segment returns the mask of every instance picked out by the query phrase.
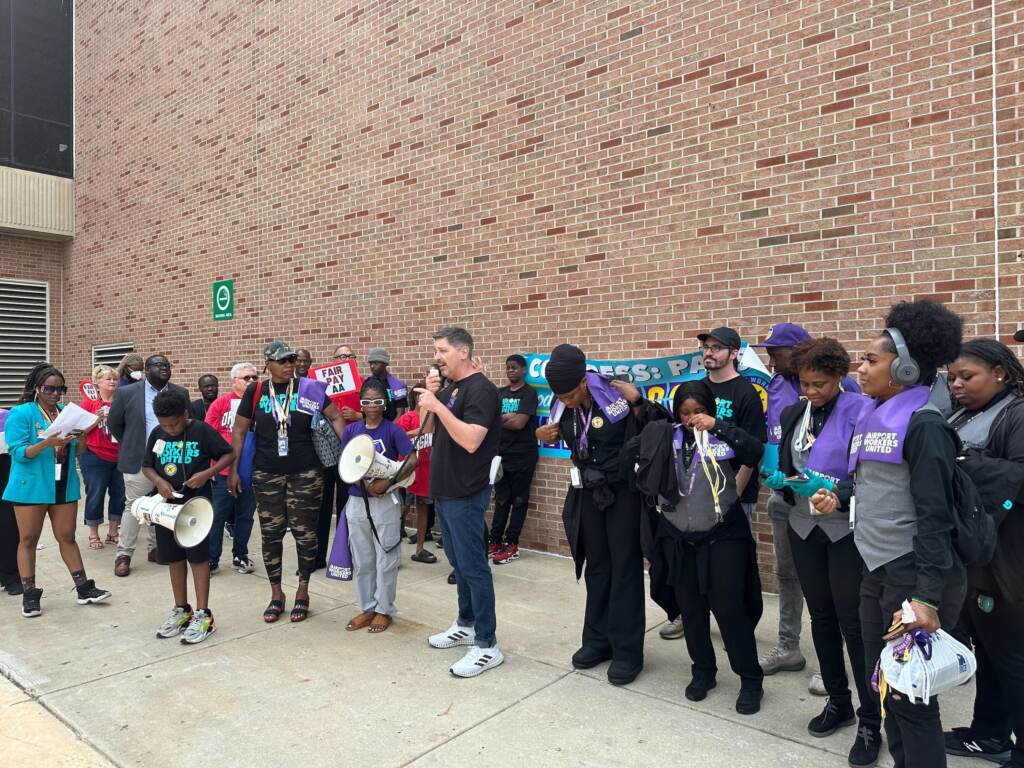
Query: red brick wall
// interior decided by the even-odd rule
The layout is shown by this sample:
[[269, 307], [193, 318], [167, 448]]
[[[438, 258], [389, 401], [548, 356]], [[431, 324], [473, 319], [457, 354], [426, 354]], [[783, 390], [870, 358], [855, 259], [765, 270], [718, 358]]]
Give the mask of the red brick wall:
[[[47, 283], [49, 287], [49, 341], [50, 361], [61, 367], [64, 357], [63, 333], [62, 270], [66, 251], [70, 248], [67, 243], [31, 239], [0, 233], [0, 279], [12, 279]], [[69, 381], [76, 374], [68, 372]]]
[[[595, 356], [629, 357], [692, 349], [697, 330], [728, 321], [750, 338], [786, 318], [860, 348], [891, 302], [915, 296], [937, 296], [964, 313], [970, 334], [994, 332], [994, 238], [1000, 230], [1002, 335], [1024, 319], [1021, 313], [1021, 2], [1001, 1], [997, 29], [1000, 218], [994, 219], [991, 6], [983, 0], [952, 2], [585, 2], [533, 1], [246, 3], [193, 2], [161, 4], [78, 3], [77, 151], [79, 232], [69, 260], [71, 275], [103, 275], [107, 291], [68, 286], [68, 355], [84, 369], [90, 344], [132, 337], [142, 351], [167, 351], [187, 380], [254, 354], [260, 340], [281, 335], [324, 359], [336, 341], [350, 340], [362, 356], [372, 344], [390, 347], [396, 373], [409, 379], [425, 370], [431, 330], [454, 321], [470, 328], [492, 373], [510, 351], [544, 351], [568, 339]], [[530, 547], [562, 547], [559, 498], [566, 482], [564, 465], [544, 461], [535, 486], [536, 507], [524, 538]], [[238, 294], [235, 321], [211, 322], [210, 282], [233, 276]], [[758, 521], [764, 556], [771, 552], [763, 519]]]

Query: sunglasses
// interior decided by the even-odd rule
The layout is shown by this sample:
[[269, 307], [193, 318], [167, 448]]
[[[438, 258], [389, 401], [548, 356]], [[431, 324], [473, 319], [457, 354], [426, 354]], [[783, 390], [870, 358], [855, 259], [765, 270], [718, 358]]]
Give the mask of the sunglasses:
[[387, 403], [385, 399], [362, 399], [359, 401], [361, 407], [383, 406]]
[[352, 359], [350, 360], [356, 360], [356, 356], [353, 354], [341, 354], [339, 355], [335, 355], [333, 359], [340, 361]]
[[249, 375], [240, 377], [236, 377], [248, 382], [253, 382], [258, 380], [260, 376], [253, 374], [255, 375]]
[[40, 393], [49, 395], [57, 393], [62, 395], [66, 394], [68, 390], [67, 386], [40, 385], [39, 389]]
[[268, 362], [273, 362], [279, 364], [294, 364], [297, 360], [297, 355], [293, 354], [283, 358], [275, 360], [271, 360]]

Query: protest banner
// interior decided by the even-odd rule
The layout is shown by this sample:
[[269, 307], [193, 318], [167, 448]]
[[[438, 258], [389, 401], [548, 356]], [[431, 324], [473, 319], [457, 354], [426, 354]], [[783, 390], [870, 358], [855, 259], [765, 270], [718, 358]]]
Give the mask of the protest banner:
[[[645, 397], [664, 406], [671, 411], [673, 396], [678, 385], [684, 382], [705, 377], [702, 353], [697, 352], [666, 357], [611, 361], [587, 360], [587, 369], [607, 376], [626, 375]], [[538, 396], [538, 425], [548, 422], [553, 395], [543, 374], [550, 354], [527, 354], [526, 382], [534, 387]], [[761, 398], [763, 410], [767, 408], [767, 386], [772, 376], [752, 348], [744, 344], [741, 348], [739, 358], [739, 372], [753, 383]], [[564, 442], [556, 446], [540, 444], [540, 456], [569, 458], [569, 451]]]
[[359, 401], [359, 392], [362, 382], [354, 361], [346, 360], [310, 368], [309, 372], [316, 380], [327, 384], [327, 394], [331, 401], [339, 410], [344, 407], [348, 407], [358, 412], [360, 408]]

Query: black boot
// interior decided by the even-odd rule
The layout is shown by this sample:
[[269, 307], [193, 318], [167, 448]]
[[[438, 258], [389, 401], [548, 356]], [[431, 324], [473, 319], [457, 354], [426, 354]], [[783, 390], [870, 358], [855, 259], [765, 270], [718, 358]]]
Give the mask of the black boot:
[[611, 659], [611, 654], [610, 650], [604, 650], [586, 646], [583, 646], [574, 653], [571, 660], [572, 666], [578, 670], [589, 669]]
[[808, 732], [813, 736], [821, 738], [829, 736], [836, 732], [839, 728], [851, 725], [857, 721], [851, 702], [840, 703], [829, 698], [820, 714], [811, 720], [808, 726]]
[[856, 768], [862, 768], [876, 765], [881, 745], [881, 736], [879, 730], [865, 725], [859, 725], [855, 741], [849, 752], [848, 764]]

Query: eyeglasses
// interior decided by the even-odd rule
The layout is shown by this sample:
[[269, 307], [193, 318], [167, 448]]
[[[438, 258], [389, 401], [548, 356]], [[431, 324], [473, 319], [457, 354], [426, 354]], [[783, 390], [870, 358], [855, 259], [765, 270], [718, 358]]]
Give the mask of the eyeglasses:
[[171, 364], [168, 362], [151, 362], [148, 367], [150, 368], [171, 370]]
[[715, 355], [719, 354], [724, 351], [730, 351], [733, 349], [731, 347], [727, 347], [716, 345], [703, 345], [701, 349], [703, 353], [707, 353]]
[[40, 392], [48, 395], [57, 393], [62, 395], [66, 394], [68, 390], [67, 386], [40, 385], [39, 390]]
[[352, 354], [338, 354], [340, 355], [335, 355], [333, 359], [340, 361], [352, 359], [350, 360], [356, 360], [356, 355]]
[[275, 360], [268, 361], [279, 364], [295, 364], [297, 359], [297, 355], [293, 354], [283, 358]]
[[253, 382], [259, 379], [258, 375], [253, 374], [253, 375], [242, 376], [237, 378], [241, 379], [247, 382]]
[[387, 403], [385, 399], [362, 399], [359, 401], [361, 407], [383, 406]]

